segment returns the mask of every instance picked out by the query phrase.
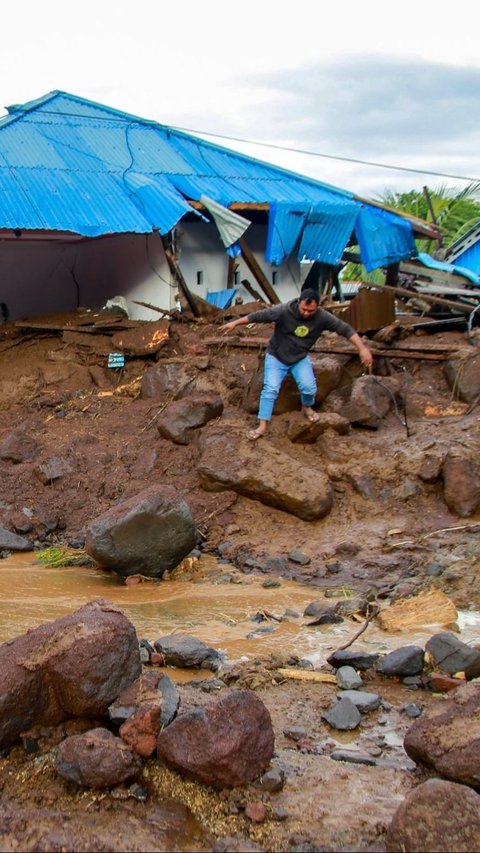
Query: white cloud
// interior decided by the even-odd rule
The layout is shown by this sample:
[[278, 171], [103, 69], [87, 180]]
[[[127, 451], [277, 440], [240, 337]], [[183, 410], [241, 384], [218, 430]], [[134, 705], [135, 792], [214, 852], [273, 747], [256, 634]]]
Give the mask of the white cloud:
[[[384, 0], [344, 1], [334, 4], [297, 0], [294, 4], [271, 0], [248, 0], [236, 5], [220, 0], [185, 0], [173, 7], [158, 0], [142, 0], [136, 4], [122, 0], [85, 0], [80, 5], [58, 0], [26, 1], [20, 7], [2, 6], [2, 47], [0, 65], [2, 102], [6, 105], [35, 99], [57, 88], [163, 123], [306, 150], [332, 155], [476, 177], [480, 173], [478, 111], [480, 64], [477, 29], [462, 22], [460, 38], [452, 32], [452, 7], [443, 0], [423, 5], [407, 0], [395, 8]], [[215, 139], [218, 143], [367, 196], [389, 189], [407, 189], [446, 182], [439, 178], [406, 173]]]

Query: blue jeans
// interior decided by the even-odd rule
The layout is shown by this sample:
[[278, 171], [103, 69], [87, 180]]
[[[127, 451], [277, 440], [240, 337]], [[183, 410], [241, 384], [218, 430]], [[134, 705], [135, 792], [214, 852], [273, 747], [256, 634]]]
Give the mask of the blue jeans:
[[274, 405], [280, 391], [281, 386], [287, 374], [291, 373], [300, 391], [302, 406], [311, 407], [315, 401], [317, 387], [312, 364], [310, 358], [306, 356], [296, 363], [292, 365], [285, 364], [267, 352], [265, 357], [264, 374], [264, 382], [260, 398], [258, 417], [261, 420], [271, 421]]

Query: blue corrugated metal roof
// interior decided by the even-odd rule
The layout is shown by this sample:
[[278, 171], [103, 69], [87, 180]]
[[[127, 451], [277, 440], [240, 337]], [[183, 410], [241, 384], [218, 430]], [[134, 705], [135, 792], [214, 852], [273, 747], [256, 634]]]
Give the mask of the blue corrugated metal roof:
[[435, 269], [464, 277], [469, 280], [477, 286], [480, 286], [480, 276], [471, 270], [460, 265], [438, 260], [426, 253], [418, 253], [417, 258], [418, 261], [428, 268]]
[[[111, 233], [147, 233], [155, 229], [164, 235], [187, 213], [199, 215], [189, 203], [205, 195], [226, 206], [236, 203], [303, 205], [318, 213], [322, 205], [341, 208], [354, 205], [360, 211], [370, 207], [368, 203], [348, 192], [234, 152], [172, 128], [60, 91], [54, 91], [35, 101], [10, 107], [8, 116], [0, 121], [0, 229], [30, 229], [71, 231], [88, 237]], [[333, 240], [337, 258], [340, 244], [345, 242], [345, 220], [337, 215], [338, 226], [330, 222], [328, 244]], [[313, 253], [311, 259], [321, 259], [325, 248], [325, 236], [313, 235], [310, 228], [307, 241]], [[392, 223], [401, 217], [391, 214], [392, 219], [375, 220], [376, 241], [383, 240]], [[414, 248], [411, 224], [402, 219], [410, 235], [398, 249], [400, 253], [396, 260], [410, 256]], [[384, 261], [388, 256], [375, 246], [375, 263]], [[368, 265], [368, 240], [364, 234], [364, 253]]]

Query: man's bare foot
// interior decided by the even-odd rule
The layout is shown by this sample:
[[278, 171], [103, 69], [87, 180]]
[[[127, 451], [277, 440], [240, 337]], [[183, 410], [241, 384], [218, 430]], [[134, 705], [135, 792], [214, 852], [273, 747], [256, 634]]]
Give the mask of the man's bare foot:
[[251, 441], [255, 441], [265, 435], [266, 431], [266, 430], [260, 428], [256, 428], [258, 429], [248, 431], [247, 434], [247, 438]]
[[305, 416], [310, 423], [317, 423], [320, 419], [320, 417], [318, 413], [314, 411], [311, 407], [303, 407], [303, 412]]

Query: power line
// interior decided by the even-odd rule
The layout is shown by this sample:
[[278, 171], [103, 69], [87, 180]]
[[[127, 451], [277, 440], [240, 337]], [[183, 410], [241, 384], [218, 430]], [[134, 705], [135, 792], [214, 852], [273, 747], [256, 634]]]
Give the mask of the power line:
[[[472, 183], [480, 183], [480, 178], [407, 167], [333, 155], [270, 143], [257, 141], [233, 136], [178, 126], [161, 124], [157, 121], [129, 116], [122, 117], [118, 116], [90, 116], [80, 113], [41, 109], [38, 115], [47, 115], [62, 116], [99, 121], [125, 123], [134, 123], [164, 130], [176, 130], [180, 132], [216, 138], [246, 144], [269, 148], [281, 151], [345, 162], [390, 170], [406, 172], [465, 181]], [[5, 116], [0, 117], [0, 129], [2, 119], [13, 117], [21, 113], [29, 114], [31, 110], [16, 107]]]
[[193, 133], [242, 143], [271, 148], [286, 152], [318, 157], [381, 168], [392, 170], [411, 172], [419, 174], [450, 178], [472, 182], [480, 182], [480, 178], [471, 177], [439, 172], [380, 163], [377, 162], [326, 154], [322, 153], [262, 142], [210, 132], [200, 130], [196, 130], [175, 126], [171, 128], [186, 133]]

